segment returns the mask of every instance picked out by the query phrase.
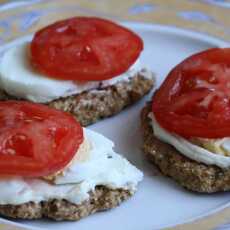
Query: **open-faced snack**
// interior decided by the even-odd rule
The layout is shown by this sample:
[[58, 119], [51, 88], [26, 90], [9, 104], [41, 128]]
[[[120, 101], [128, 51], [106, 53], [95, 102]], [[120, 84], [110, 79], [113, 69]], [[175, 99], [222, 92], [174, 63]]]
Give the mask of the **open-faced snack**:
[[29, 102], [15, 101], [7, 101], [0, 104], [0, 214], [11, 218], [34, 219], [45, 217], [51, 218], [57, 220], [77, 220], [95, 212], [112, 208], [116, 206], [133, 195], [137, 188], [137, 184], [142, 180], [143, 173], [121, 156], [113, 151], [114, 143], [102, 135], [88, 129], [82, 128], [75, 118], [67, 113], [39, 104]]
[[210, 192], [225, 191], [230, 190], [230, 48], [214, 48], [193, 55], [176, 66], [168, 75], [161, 86], [154, 94], [151, 102], [143, 109], [141, 117], [144, 136], [144, 151], [148, 157], [160, 170], [165, 175], [169, 176], [186, 188], [194, 191], [212, 193]]
[[36, 32], [31, 42], [23, 42], [5, 50], [0, 63], [0, 100], [17, 99], [27, 100], [33, 102], [46, 104], [54, 108], [69, 112], [77, 118], [81, 125], [86, 126], [100, 119], [111, 116], [119, 112], [129, 105], [140, 99], [152, 89], [154, 82], [154, 78], [152, 72], [143, 66], [140, 60], [140, 55], [144, 45], [142, 40], [137, 34], [122, 26], [108, 20], [94, 17], [76, 17], [54, 23]]

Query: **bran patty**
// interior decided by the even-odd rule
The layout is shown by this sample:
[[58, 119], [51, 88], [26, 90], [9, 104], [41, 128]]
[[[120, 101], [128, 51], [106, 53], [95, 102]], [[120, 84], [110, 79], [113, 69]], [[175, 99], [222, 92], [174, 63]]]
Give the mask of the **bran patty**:
[[[91, 124], [96, 122], [101, 119], [112, 116], [118, 113], [128, 106], [133, 104], [147, 94], [152, 88], [155, 82], [153, 74], [150, 71], [143, 69], [127, 80], [121, 81], [113, 85], [83, 92], [75, 95], [57, 99], [47, 104], [49, 106], [63, 111], [68, 112], [75, 116], [82, 126], [87, 126]], [[5, 93], [0, 91], [0, 100], [17, 99]]]
[[153, 132], [148, 115], [151, 110], [151, 104], [147, 104], [143, 109], [141, 113], [141, 118], [143, 137], [143, 150], [149, 160], [157, 166], [163, 175], [168, 176], [175, 180], [179, 184], [184, 187], [190, 190], [203, 193], [210, 193], [230, 190], [230, 169], [223, 169], [219, 167], [212, 165], [208, 165], [201, 163], [195, 161], [190, 159], [183, 155], [179, 152], [172, 146], [168, 144], [161, 141], [154, 136]]
[[56, 199], [48, 201], [43, 201], [38, 203], [32, 202], [25, 203], [20, 205], [0, 205], [0, 215], [7, 217], [21, 219], [39, 219], [45, 217], [59, 221], [64, 220], [80, 220], [80, 219], [96, 212], [105, 210], [113, 208], [119, 205], [123, 201], [127, 200], [134, 193], [128, 190], [118, 189], [114, 190], [107, 188], [104, 186], [97, 186], [94, 192], [90, 192], [90, 198], [81, 204], [77, 205], [70, 202], [66, 200], [58, 200]]

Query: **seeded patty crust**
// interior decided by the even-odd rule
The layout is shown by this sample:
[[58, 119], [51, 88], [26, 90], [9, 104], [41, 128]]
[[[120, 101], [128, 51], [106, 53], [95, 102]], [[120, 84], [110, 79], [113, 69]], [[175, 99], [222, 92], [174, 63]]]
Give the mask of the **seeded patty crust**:
[[230, 169], [223, 169], [219, 167], [212, 165], [208, 165], [201, 163], [195, 161], [190, 159], [183, 155], [179, 152], [172, 146], [168, 144], [161, 141], [154, 136], [152, 128], [150, 124], [150, 119], [148, 116], [149, 112], [151, 112], [151, 105], [149, 102], [143, 109], [141, 113], [141, 118], [143, 137], [143, 150], [146, 156], [150, 161], [156, 165], [163, 175], [168, 176], [175, 180], [179, 184], [184, 187], [190, 190], [202, 193], [211, 193], [230, 190]]
[[[154, 84], [155, 79], [152, 73], [149, 70], [143, 69], [134, 75], [136, 76], [131, 77], [127, 80], [121, 81], [113, 85], [99, 88], [87, 91], [82, 93], [67, 97], [54, 100], [47, 104], [49, 106], [63, 111], [68, 112], [75, 116], [79, 122], [83, 126], [87, 126], [96, 122], [101, 119], [112, 116], [118, 113], [128, 106], [133, 104], [147, 94], [152, 88]], [[17, 99], [1, 91], [0, 94], [0, 100]]]
[[96, 212], [105, 210], [113, 208], [119, 205], [123, 201], [127, 200], [134, 193], [128, 190], [118, 189], [114, 190], [107, 188], [104, 186], [97, 186], [94, 192], [90, 192], [90, 198], [81, 204], [77, 205], [70, 202], [66, 200], [54, 200], [39, 202], [40, 203], [30, 202], [19, 205], [0, 205], [0, 214], [3, 216], [18, 219], [39, 219], [43, 217], [53, 219], [57, 221], [66, 220], [78, 220]]

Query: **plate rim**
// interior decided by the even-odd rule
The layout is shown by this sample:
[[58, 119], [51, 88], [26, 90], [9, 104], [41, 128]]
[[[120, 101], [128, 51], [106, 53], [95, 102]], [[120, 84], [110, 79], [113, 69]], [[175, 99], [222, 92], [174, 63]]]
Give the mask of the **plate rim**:
[[112, 20], [115, 21], [125, 26], [129, 27], [130, 25], [139, 29], [139, 28], [143, 28], [156, 30], [162, 32], [169, 33], [177, 35], [182, 35], [186, 37], [199, 40], [216, 45], [218, 44], [218, 47], [223, 48], [230, 46], [230, 41], [228, 41], [224, 39], [208, 33], [197, 31], [191, 29], [183, 28], [173, 25], [166, 25], [157, 23], [145, 22], [138, 21], [124, 20], [116, 20]]

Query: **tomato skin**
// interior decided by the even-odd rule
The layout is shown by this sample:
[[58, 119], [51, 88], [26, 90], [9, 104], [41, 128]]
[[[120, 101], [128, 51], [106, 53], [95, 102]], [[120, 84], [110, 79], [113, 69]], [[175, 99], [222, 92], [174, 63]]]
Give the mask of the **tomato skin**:
[[221, 138], [230, 136], [230, 48], [214, 48], [196, 54], [189, 57], [183, 61], [170, 71], [167, 77], [161, 86], [153, 96], [152, 109], [156, 119], [162, 127], [169, 131], [187, 138], [192, 137], [215, 138]]
[[143, 42], [140, 37], [128, 29], [108, 20], [94, 17], [76, 17], [57, 22], [42, 29], [36, 32], [31, 44], [31, 61], [33, 66], [41, 72], [52, 78], [67, 80], [94, 81], [97, 81], [109, 79], [119, 75], [128, 70], [131, 65], [137, 60], [143, 48]]
[[79, 123], [69, 114], [50, 108], [44, 105], [27, 102], [17, 101], [7, 101], [5, 102], [0, 102], [0, 175], [11, 175], [27, 177], [38, 177], [50, 175], [64, 168], [72, 159], [75, 155], [80, 145], [83, 141], [83, 130]]

